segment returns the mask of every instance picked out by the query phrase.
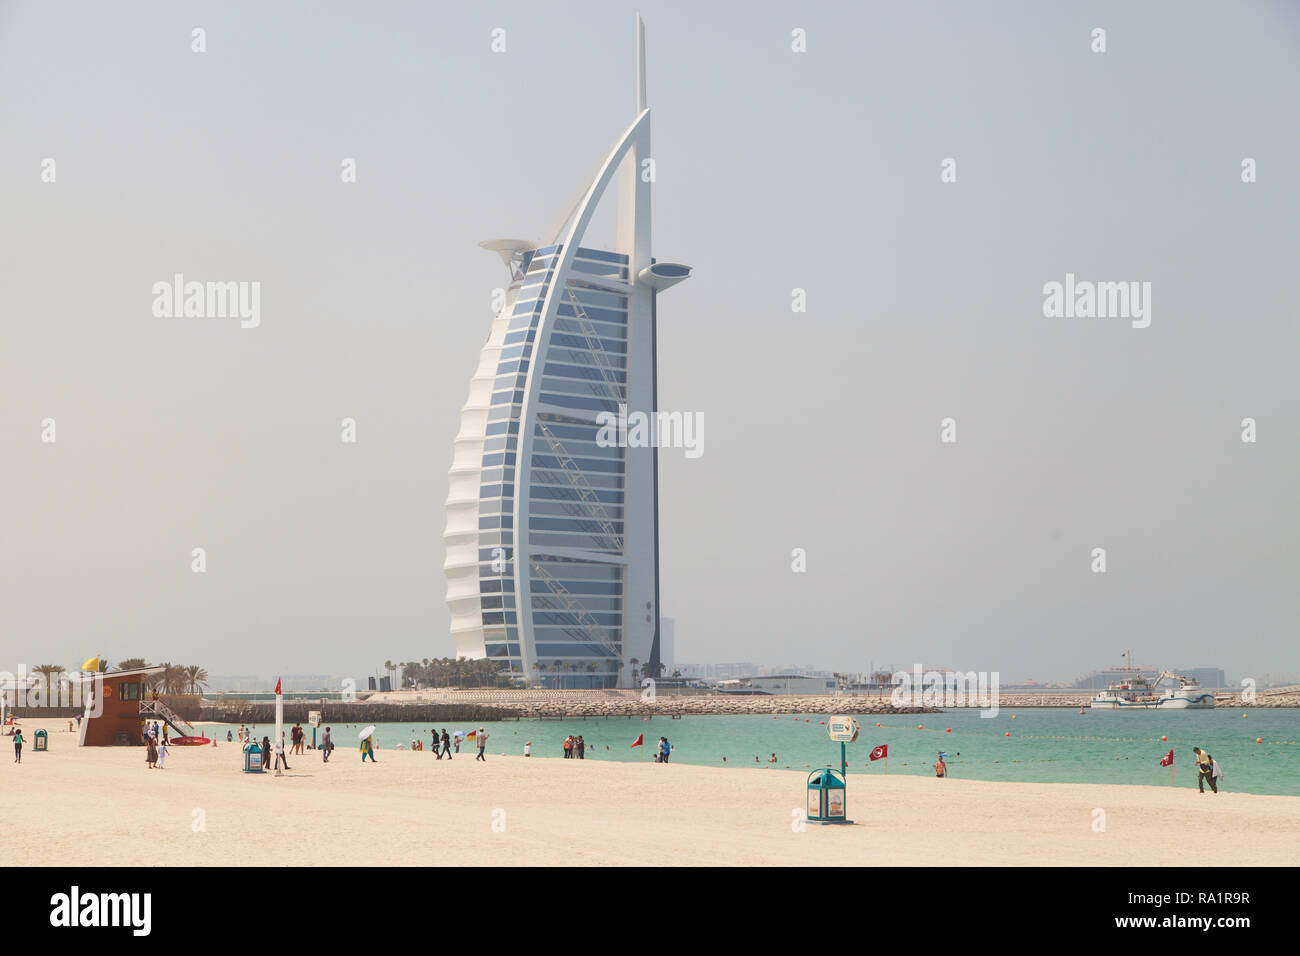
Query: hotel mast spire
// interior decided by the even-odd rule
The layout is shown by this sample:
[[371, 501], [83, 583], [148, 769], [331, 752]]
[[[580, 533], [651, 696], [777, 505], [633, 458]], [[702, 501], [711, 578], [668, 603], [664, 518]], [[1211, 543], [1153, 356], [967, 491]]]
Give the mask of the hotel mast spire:
[[647, 109], [646, 75], [645, 58], [645, 41], [644, 22], [638, 12], [637, 17], [638, 51], [637, 56], [637, 91], [638, 95], [637, 108], [637, 115]]

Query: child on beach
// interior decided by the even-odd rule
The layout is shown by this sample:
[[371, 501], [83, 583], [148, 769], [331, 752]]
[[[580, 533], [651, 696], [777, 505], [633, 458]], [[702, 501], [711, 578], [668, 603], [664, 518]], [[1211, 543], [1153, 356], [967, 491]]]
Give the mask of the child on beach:
[[21, 754], [23, 743], [23, 738], [21, 729], [15, 729], [13, 736], [14, 740], [15, 759], [14, 760], [15, 763], [21, 763]]
[[168, 739], [165, 733], [158, 747], [158, 769], [165, 769], [165, 759], [167, 754], [168, 744]]
[[524, 749], [524, 755], [526, 758], [531, 756], [531, 742], [526, 742]]

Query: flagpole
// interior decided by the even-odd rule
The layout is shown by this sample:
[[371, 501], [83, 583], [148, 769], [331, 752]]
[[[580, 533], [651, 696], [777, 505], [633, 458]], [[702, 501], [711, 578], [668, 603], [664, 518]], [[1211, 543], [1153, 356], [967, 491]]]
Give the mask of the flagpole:
[[280, 765], [283, 761], [283, 743], [282, 739], [283, 709], [283, 703], [280, 679], [277, 677], [276, 694], [276, 715], [275, 742], [276, 752], [280, 759], [277, 759], [275, 771], [276, 776], [282, 775]]

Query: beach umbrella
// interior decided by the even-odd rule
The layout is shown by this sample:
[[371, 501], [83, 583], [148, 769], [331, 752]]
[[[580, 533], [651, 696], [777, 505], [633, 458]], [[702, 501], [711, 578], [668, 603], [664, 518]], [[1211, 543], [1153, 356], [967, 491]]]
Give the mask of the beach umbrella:
[[359, 740], [364, 740], [372, 735], [376, 729], [374, 725], [369, 725], [360, 731], [359, 736]]

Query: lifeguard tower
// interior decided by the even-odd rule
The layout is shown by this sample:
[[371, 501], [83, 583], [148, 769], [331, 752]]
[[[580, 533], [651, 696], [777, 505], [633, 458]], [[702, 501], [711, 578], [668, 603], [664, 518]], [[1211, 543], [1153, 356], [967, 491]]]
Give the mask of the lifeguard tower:
[[165, 671], [161, 665], [123, 671], [82, 674], [85, 711], [80, 729], [79, 746], [139, 745], [142, 741], [142, 726], [156, 721], [170, 726], [180, 736], [197, 736], [195, 729], [149, 689], [148, 679]]

